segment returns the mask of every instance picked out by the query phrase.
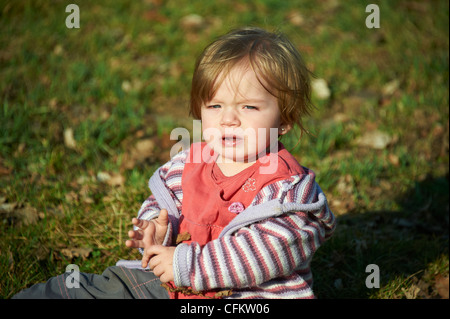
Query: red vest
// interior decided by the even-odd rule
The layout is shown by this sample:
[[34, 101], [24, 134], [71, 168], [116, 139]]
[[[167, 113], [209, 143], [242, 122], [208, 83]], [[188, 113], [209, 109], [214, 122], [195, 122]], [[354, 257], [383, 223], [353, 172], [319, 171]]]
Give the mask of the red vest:
[[[253, 165], [233, 176], [226, 177], [214, 161], [215, 157], [204, 159], [198, 164], [199, 157], [194, 155], [194, 149], [191, 145], [190, 160], [186, 162], [182, 177], [182, 190], [183, 194], [182, 209], [182, 215], [180, 219], [179, 234], [186, 232], [190, 233], [191, 239], [182, 243], [195, 242], [202, 246], [213, 240], [217, 239], [224, 228], [242, 211], [250, 205], [258, 192], [265, 186], [278, 180], [285, 179], [292, 175], [292, 163], [297, 168], [298, 164], [280, 143], [279, 155], [288, 154], [287, 158], [295, 162], [290, 163], [283, 160], [279, 163], [276, 174], [261, 174], [259, 169], [262, 165], [259, 160]], [[194, 295], [185, 295], [181, 293], [169, 293], [173, 299], [196, 298], [202, 298]], [[204, 149], [209, 147], [203, 142], [201, 146], [202, 153], [205, 153]], [[216, 292], [205, 292], [206, 296], [213, 297]]]

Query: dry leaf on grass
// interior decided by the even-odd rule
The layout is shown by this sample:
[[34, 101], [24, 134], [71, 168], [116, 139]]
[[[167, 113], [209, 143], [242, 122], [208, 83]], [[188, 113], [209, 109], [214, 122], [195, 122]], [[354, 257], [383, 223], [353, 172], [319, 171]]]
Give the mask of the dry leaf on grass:
[[[12, 170], [13, 169], [9, 167], [5, 167], [1, 165], [3, 164], [0, 164], [0, 176], [3, 175], [7, 175], [11, 174]], [[0, 158], [0, 163], [4, 162], [3, 159]]]
[[125, 182], [125, 177], [122, 175], [118, 173], [114, 174], [113, 174], [109, 180], [107, 182], [108, 185], [113, 186], [123, 186]]
[[289, 13], [287, 17], [287, 20], [292, 24], [297, 27], [302, 26], [305, 24], [305, 18], [303, 14], [302, 14], [298, 11], [294, 11], [290, 13]]
[[417, 299], [418, 296], [421, 291], [421, 289], [417, 286], [414, 284], [411, 285], [411, 286], [406, 289], [404, 288], [402, 288], [402, 290], [405, 295], [406, 299]]
[[125, 177], [119, 173], [113, 173], [111, 174], [107, 172], [99, 172], [97, 175], [97, 180], [100, 182], [105, 183], [111, 186], [122, 186], [125, 182]]
[[39, 220], [39, 215], [37, 209], [33, 207], [29, 206], [22, 206], [17, 203], [0, 203], [0, 218], [7, 221], [9, 223], [18, 227], [34, 224]]
[[75, 149], [74, 150], [77, 148], [77, 144], [74, 138], [74, 133], [72, 128], [68, 128], [64, 130], [64, 142], [65, 146], [71, 149]]
[[180, 23], [181, 27], [185, 30], [189, 31], [193, 31], [195, 32], [201, 30], [205, 25], [205, 19], [201, 16], [197, 14], [189, 14], [180, 19]]
[[77, 202], [79, 200], [78, 195], [76, 192], [72, 191], [71, 191], [65, 194], [65, 200], [70, 203], [73, 202]]
[[134, 147], [131, 148], [128, 152], [124, 154], [122, 168], [126, 169], [130, 169], [134, 168], [137, 164], [142, 163], [146, 160], [154, 156], [155, 142], [151, 139], [142, 139], [136, 143]]
[[357, 138], [355, 142], [357, 146], [368, 147], [374, 149], [384, 149], [389, 145], [392, 143], [393, 139], [389, 134], [376, 130], [372, 131], [370, 131], [366, 132], [363, 136]]
[[84, 259], [88, 258], [92, 252], [92, 248], [65, 248], [60, 250], [60, 253], [66, 257], [70, 259], [81, 257]]
[[323, 79], [315, 79], [311, 81], [311, 85], [312, 91], [320, 100], [324, 100], [328, 99], [331, 95], [331, 91], [330, 90], [327, 82]]
[[440, 275], [436, 277], [436, 282], [435, 286], [437, 291], [441, 297], [441, 298], [445, 299], [449, 299], [449, 276], [445, 277], [444, 277]]
[[50, 249], [47, 247], [43, 245], [38, 245], [38, 247], [33, 251], [33, 255], [38, 259], [36, 260], [42, 261], [48, 259], [48, 258], [50, 254]]

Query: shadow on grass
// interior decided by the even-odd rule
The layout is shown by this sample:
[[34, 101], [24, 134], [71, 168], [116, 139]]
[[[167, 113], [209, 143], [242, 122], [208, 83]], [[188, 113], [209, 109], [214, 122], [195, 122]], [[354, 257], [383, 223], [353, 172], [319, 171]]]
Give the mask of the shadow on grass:
[[[397, 200], [401, 207], [400, 211], [367, 211], [339, 216], [335, 235], [318, 251], [312, 263], [314, 278], [314, 289], [318, 298], [395, 298], [404, 297], [402, 290], [414, 276], [428, 281], [423, 297], [441, 297], [433, 291], [434, 279], [439, 273], [448, 275], [449, 223], [449, 174], [436, 178], [429, 177], [422, 181], [416, 182], [415, 186]], [[380, 274], [380, 289], [366, 287], [366, 279], [372, 272], [365, 272], [368, 264], [375, 264], [379, 266]]]

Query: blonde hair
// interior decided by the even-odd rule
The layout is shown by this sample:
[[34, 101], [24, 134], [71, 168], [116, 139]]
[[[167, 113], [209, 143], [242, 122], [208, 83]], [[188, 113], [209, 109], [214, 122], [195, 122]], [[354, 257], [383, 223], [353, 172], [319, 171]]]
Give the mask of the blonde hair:
[[245, 28], [232, 31], [222, 36], [205, 48], [196, 63], [192, 81], [190, 105], [190, 113], [196, 119], [201, 119], [201, 106], [210, 101], [214, 96], [221, 83], [231, 69], [239, 63], [248, 62], [262, 86], [271, 94], [277, 98], [281, 116], [281, 124], [293, 126], [297, 123], [302, 133], [306, 131], [303, 126], [302, 121], [303, 116], [308, 115], [312, 106], [311, 101], [310, 74], [300, 54], [293, 44], [283, 35], [279, 33], [271, 33], [259, 28]]

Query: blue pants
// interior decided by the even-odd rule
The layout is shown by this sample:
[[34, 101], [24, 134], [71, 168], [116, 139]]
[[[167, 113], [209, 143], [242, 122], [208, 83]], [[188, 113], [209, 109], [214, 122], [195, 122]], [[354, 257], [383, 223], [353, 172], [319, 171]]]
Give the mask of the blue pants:
[[169, 295], [165, 288], [161, 287], [161, 282], [157, 276], [152, 272], [148, 270], [129, 268], [122, 266], [113, 266], [108, 268], [100, 275], [78, 272], [75, 281], [73, 274], [68, 272], [58, 276], [50, 278], [47, 282], [37, 284], [16, 294], [12, 299], [168, 299]]

